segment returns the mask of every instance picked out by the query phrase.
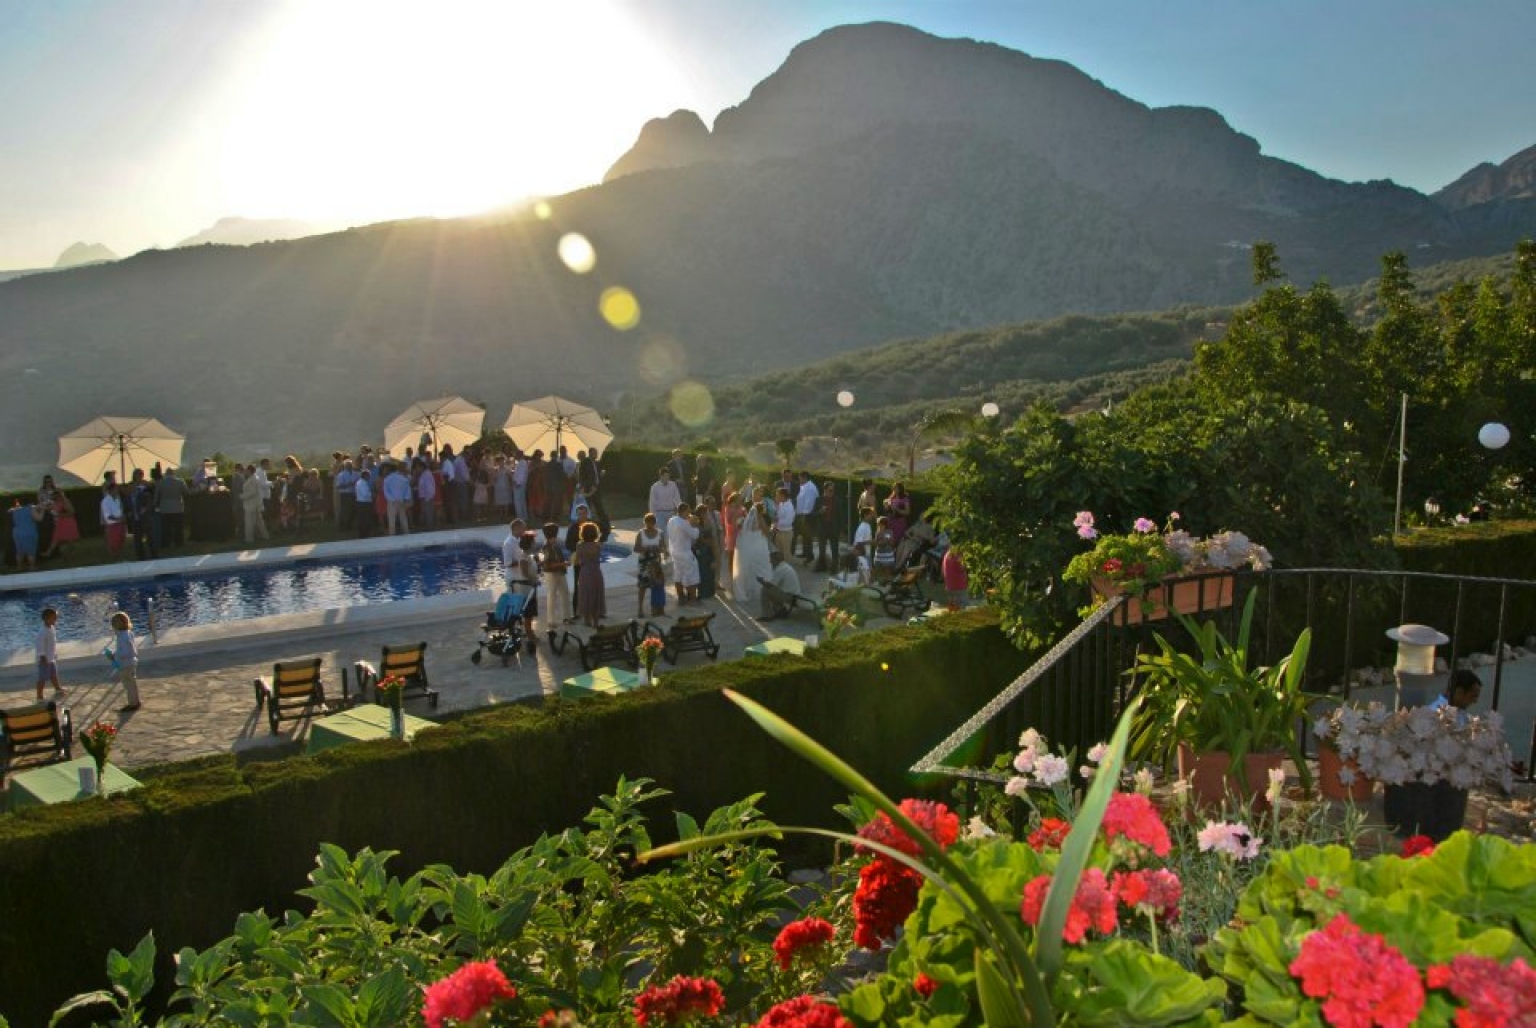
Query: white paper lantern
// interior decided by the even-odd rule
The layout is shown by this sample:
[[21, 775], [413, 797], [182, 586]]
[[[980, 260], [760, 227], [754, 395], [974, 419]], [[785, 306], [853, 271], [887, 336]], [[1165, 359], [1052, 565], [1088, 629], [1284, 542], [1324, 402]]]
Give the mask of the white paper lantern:
[[997, 417], [1000, 413], [1000, 409], [997, 403], [989, 401], [983, 404], [981, 411], [982, 417], [991, 418]]
[[1479, 430], [1478, 437], [1480, 444], [1489, 450], [1497, 450], [1507, 445], [1511, 437], [1510, 431], [1503, 423], [1491, 422], [1486, 424]]
[[838, 404], [842, 407], [847, 408], [852, 406], [856, 400], [852, 391], [844, 390], [838, 393], [836, 399]]

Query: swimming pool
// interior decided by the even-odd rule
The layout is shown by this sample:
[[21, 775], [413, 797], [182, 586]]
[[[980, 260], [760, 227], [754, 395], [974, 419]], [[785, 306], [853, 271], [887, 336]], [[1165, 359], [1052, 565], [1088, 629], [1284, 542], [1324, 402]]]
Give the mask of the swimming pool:
[[[151, 603], [158, 630], [216, 625], [227, 622], [348, 607], [376, 606], [398, 601], [502, 588], [503, 574], [500, 549], [482, 545], [454, 545], [345, 557], [307, 558], [235, 571], [175, 573], [121, 582], [51, 587], [0, 594], [0, 652], [30, 650], [40, 625], [40, 610], [51, 605], [59, 612], [57, 631], [60, 643], [98, 640], [109, 633], [109, 616], [120, 609], [130, 615], [139, 634], [145, 633]], [[605, 543], [604, 562], [621, 560], [630, 553], [627, 547]]]

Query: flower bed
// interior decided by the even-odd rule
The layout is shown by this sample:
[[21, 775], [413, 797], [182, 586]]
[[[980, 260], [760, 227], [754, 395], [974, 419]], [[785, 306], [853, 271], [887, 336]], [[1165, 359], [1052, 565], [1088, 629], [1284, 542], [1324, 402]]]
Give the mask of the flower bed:
[[[1026, 732], [1013, 764], [1020, 780], [966, 824], [942, 802], [889, 800], [830, 754], [761, 707], [736, 699], [761, 726], [859, 794], [845, 812], [857, 827], [846, 860], [819, 890], [792, 892], [769, 844], [783, 835], [748, 798], [697, 821], [677, 813], [678, 844], [641, 854], [655, 869], [639, 875], [631, 857], [651, 845], [643, 807], [664, 797], [646, 782], [625, 780], [575, 829], [520, 849], [489, 877], [433, 866], [403, 880], [386, 873], [391, 854], [324, 847], [304, 895], [316, 905], [309, 916], [243, 915], [233, 935], [200, 952], [183, 950], [175, 1013], [186, 1023], [240, 1023], [260, 1009], [289, 1011], [302, 1023], [621, 1025], [720, 1024], [864, 1026], [911, 1024], [1133, 1024], [1513, 1025], [1536, 1024], [1536, 979], [1527, 927], [1536, 920], [1536, 847], [1459, 833], [1438, 847], [1413, 839], [1402, 853], [1355, 860], [1346, 844], [1358, 823], [1336, 824], [1271, 785], [1274, 810], [1255, 823], [1213, 820], [1198, 827], [1176, 797], [1162, 810], [1149, 797], [1144, 773], [1120, 787], [1127, 725], [1071, 774], [1073, 754], [1054, 754], [1039, 733]], [[113, 991], [79, 998], [82, 1005], [112, 1006], [125, 1021], [149, 991], [154, 941], [148, 936], [133, 953], [106, 962]], [[822, 991], [831, 966], [854, 946], [883, 952], [886, 966], [835, 996]]]

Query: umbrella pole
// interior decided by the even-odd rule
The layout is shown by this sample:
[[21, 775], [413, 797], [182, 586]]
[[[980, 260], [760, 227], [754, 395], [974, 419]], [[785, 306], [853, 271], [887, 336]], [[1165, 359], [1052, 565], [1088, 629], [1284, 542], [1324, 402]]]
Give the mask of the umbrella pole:
[[120, 487], [126, 480], [126, 438], [121, 432], [118, 436], [119, 468], [119, 483]]

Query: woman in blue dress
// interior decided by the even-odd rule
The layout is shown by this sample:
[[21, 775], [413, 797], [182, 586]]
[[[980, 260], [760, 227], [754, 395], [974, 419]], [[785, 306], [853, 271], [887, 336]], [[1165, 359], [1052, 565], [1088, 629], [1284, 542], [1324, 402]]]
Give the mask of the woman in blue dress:
[[20, 569], [36, 568], [39, 543], [39, 534], [38, 525], [42, 518], [41, 511], [32, 503], [23, 504], [21, 500], [16, 499], [10, 512], [12, 538]]

